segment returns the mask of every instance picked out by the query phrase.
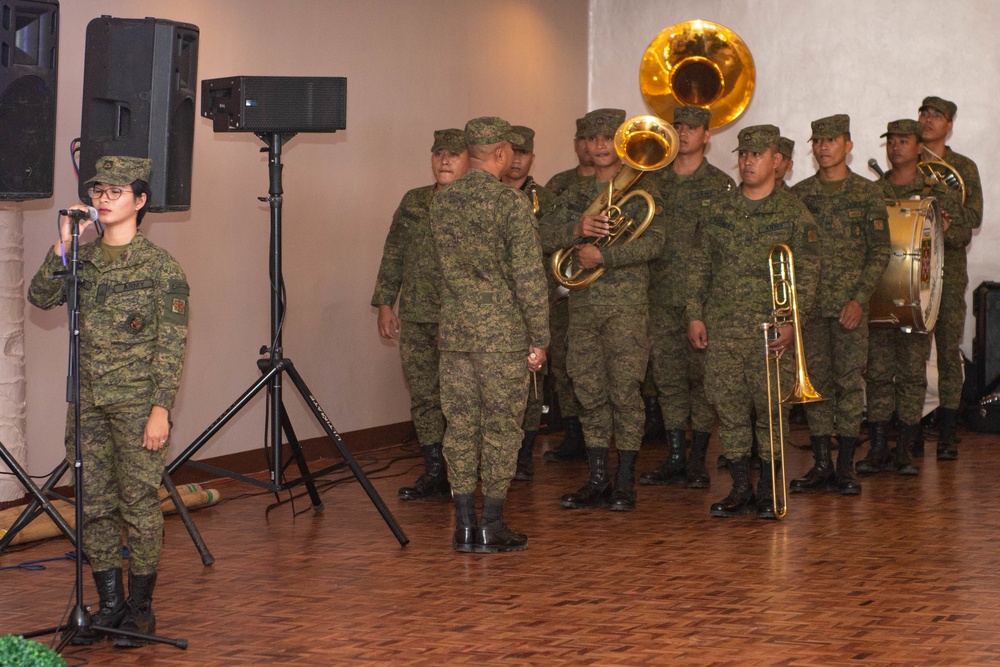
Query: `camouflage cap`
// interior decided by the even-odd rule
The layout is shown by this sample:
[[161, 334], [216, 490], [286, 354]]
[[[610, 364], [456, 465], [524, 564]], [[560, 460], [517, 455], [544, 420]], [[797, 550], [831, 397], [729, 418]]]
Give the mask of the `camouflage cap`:
[[794, 146], [795, 142], [792, 140], [782, 136], [779, 136], [777, 143], [779, 153], [790, 160], [793, 155]]
[[128, 185], [137, 180], [150, 181], [151, 159], [126, 156], [102, 156], [96, 162], [96, 175], [84, 182], [88, 183], [97, 182], [113, 185]]
[[513, 126], [512, 130], [521, 137], [522, 141], [518, 143], [513, 143], [513, 149], [526, 152], [533, 152], [533, 141], [535, 134], [534, 130], [525, 126]]
[[626, 112], [620, 109], [606, 108], [591, 111], [586, 114], [583, 119], [584, 123], [583, 132], [585, 137], [593, 137], [600, 134], [610, 137], [614, 136], [617, 130], [626, 120]]
[[481, 117], [469, 120], [464, 129], [464, 134], [467, 145], [489, 145], [507, 141], [514, 145], [522, 143], [522, 137], [514, 131], [510, 123], [498, 117]]
[[441, 149], [447, 150], [453, 153], [459, 154], [463, 152], [467, 149], [464, 132], [456, 128], [449, 128], [451, 129], [438, 130], [434, 132], [434, 142], [430, 152], [435, 152]]
[[737, 148], [732, 152], [742, 151], [763, 152], [773, 145], [777, 143], [780, 133], [777, 127], [769, 124], [746, 127], [739, 132], [738, 138], [739, 142]]
[[815, 120], [811, 123], [812, 133], [809, 141], [814, 141], [818, 139], [835, 139], [843, 134], [850, 132], [850, 119], [848, 115], [844, 114], [839, 114]]
[[585, 138], [584, 127], [585, 129], [585, 118], [577, 118], [576, 121], [576, 131], [575, 138]]
[[711, 116], [711, 112], [707, 109], [697, 106], [681, 106], [674, 109], [673, 116], [673, 123], [682, 123], [692, 128], [703, 127], [708, 127]]
[[930, 96], [924, 98], [919, 109], [920, 112], [925, 108], [932, 108], [941, 112], [950, 122], [954, 117], [957, 110], [957, 105], [950, 101], [948, 101], [936, 96]]
[[887, 131], [880, 136], [883, 138], [891, 134], [913, 134], [919, 139], [922, 135], [923, 131], [923, 127], [921, 123], [915, 120], [909, 119], [902, 119], [889, 122], [887, 126]]

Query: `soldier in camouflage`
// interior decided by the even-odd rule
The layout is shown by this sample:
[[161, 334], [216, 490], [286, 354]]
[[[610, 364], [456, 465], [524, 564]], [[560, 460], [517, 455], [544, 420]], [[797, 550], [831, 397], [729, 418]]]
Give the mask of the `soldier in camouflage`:
[[[555, 198], [547, 189], [536, 182], [530, 174], [535, 155], [533, 151], [535, 131], [525, 126], [514, 126], [513, 131], [521, 137], [522, 142], [513, 146], [513, 156], [510, 168], [501, 179], [503, 183], [524, 193], [528, 198], [535, 216], [539, 218], [552, 207]], [[514, 481], [532, 481], [534, 474], [533, 454], [535, 442], [540, 426], [544, 401], [544, 396], [541, 387], [548, 368], [544, 365], [541, 370], [534, 375], [528, 396], [528, 401], [522, 425], [524, 434], [517, 458], [517, 466]], [[558, 284], [546, 269], [549, 260], [548, 256], [543, 256], [543, 271], [547, 278], [549, 289], [549, 303], [553, 302]], [[549, 366], [553, 363], [552, 344], [548, 351]], [[554, 335], [551, 330], [553, 318], [550, 308], [550, 338], [554, 340]]]
[[578, 118], [576, 122], [576, 133], [574, 137], [574, 149], [578, 159], [578, 165], [573, 168], [560, 172], [551, 177], [545, 186], [553, 196], [558, 197], [572, 185], [593, 175], [595, 170], [593, 162], [587, 150], [587, 143], [583, 132], [584, 118]]
[[[873, 474], [892, 467], [899, 475], [918, 475], [920, 470], [912, 463], [911, 451], [919, 437], [927, 384], [926, 365], [930, 352], [931, 336], [928, 332], [905, 331], [897, 327], [871, 327], [869, 356], [865, 377], [868, 401], [868, 418], [871, 448], [866, 458], [857, 464], [858, 473]], [[966, 221], [958, 194], [942, 184], [925, 177], [918, 168], [923, 146], [921, 138], [922, 126], [917, 120], [902, 119], [890, 122], [883, 137], [887, 137], [886, 154], [892, 167], [879, 182], [885, 197], [894, 201], [931, 196], [938, 200], [946, 230], [945, 243], [959, 246], [972, 232]], [[886, 431], [894, 412], [899, 416], [899, 439], [890, 465]]]
[[[853, 147], [848, 115], [839, 114], [813, 121], [811, 139], [814, 156], [819, 166], [816, 174], [796, 184], [791, 190], [810, 210], [823, 233], [823, 260], [815, 307], [806, 313], [802, 332], [805, 354], [814, 386], [827, 400], [806, 404], [806, 410], [815, 462], [804, 477], [791, 480], [791, 492], [808, 493], [825, 490], [835, 478], [838, 493], [855, 496], [861, 492], [861, 485], [855, 473], [854, 458], [863, 412], [862, 375], [868, 359], [868, 304], [889, 262], [890, 246], [885, 199], [878, 185], [850, 171], [845, 160]], [[833, 465], [830, 448], [833, 433], [838, 433], [839, 450], [836, 470]]]
[[[549, 340], [547, 292], [535, 218], [526, 195], [499, 182], [513, 159], [513, 145], [523, 142], [507, 122], [494, 116], [470, 119], [464, 130], [470, 158], [470, 171], [435, 195], [430, 212], [430, 225], [435, 255], [439, 264], [441, 304], [438, 347], [441, 352], [441, 404], [447, 423], [443, 445], [456, 511], [456, 529], [452, 547], [461, 552], [493, 553], [526, 549], [527, 537], [508, 528], [502, 520], [506, 496], [515, 471], [529, 384], [529, 372], [538, 372], [544, 364]], [[479, 473], [482, 479], [483, 509], [478, 528], [474, 495]]]
[[[80, 434], [83, 468], [83, 547], [87, 553], [101, 600], [94, 624], [148, 634], [156, 630], [151, 601], [162, 551], [163, 517], [158, 496], [171, 425], [169, 417], [180, 382], [187, 332], [189, 288], [181, 267], [167, 252], [150, 243], [138, 229], [149, 203], [149, 159], [106, 155], [98, 160], [89, 193], [103, 225], [103, 236], [79, 248], [80, 368]], [[65, 251], [71, 240], [71, 220], [62, 216], [59, 239], [30, 283], [28, 301], [45, 310], [66, 302]], [[75, 463], [74, 409], [71, 405], [67, 419], [67, 462]], [[130, 551], [129, 598], [125, 598], [122, 571], [123, 531]], [[76, 633], [73, 643], [94, 643], [103, 637], [91, 631]], [[141, 646], [146, 642], [118, 635], [113, 642], [120, 647]], [[81, 232], [94, 223], [81, 221]]]
[[[754, 509], [760, 518], [774, 518], [774, 492], [769, 470], [771, 458], [770, 447], [761, 447], [764, 473], [760, 477], [756, 499], [749, 480], [749, 457], [751, 449], [751, 411], [755, 409], [758, 415], [769, 415], [767, 370], [761, 348], [763, 323], [773, 321], [773, 299], [768, 262], [774, 244], [787, 244], [793, 252], [799, 310], [805, 312], [811, 308], [819, 275], [820, 235], [812, 216], [801, 202], [776, 186], [774, 168], [778, 160], [777, 153], [778, 128], [771, 124], [745, 128], [739, 132], [739, 167], [742, 183], [736, 191], [716, 197], [694, 245], [691, 258], [686, 311], [689, 341], [697, 349], [706, 350], [706, 394], [720, 417], [719, 435], [734, 484], [726, 498], [712, 505], [710, 515], [729, 518]], [[787, 323], [769, 329], [769, 350], [781, 354], [783, 396], [789, 394], [793, 378], [794, 355], [787, 348], [794, 343], [793, 327]], [[777, 389], [772, 380], [772, 411], [788, 409], [777, 404]], [[758, 435], [762, 443], [769, 440], [769, 430], [758, 424]]]
[[[660, 467], [641, 476], [641, 484], [677, 484], [695, 488], [708, 488], [710, 481], [705, 464], [705, 455], [716, 415], [704, 394], [704, 373], [705, 351], [692, 348], [687, 338], [687, 322], [685, 318], [687, 295], [677, 285], [684, 285], [689, 269], [688, 262], [698, 229], [704, 224], [713, 200], [735, 190], [733, 179], [709, 163], [704, 156], [711, 134], [709, 128], [710, 112], [702, 107], [684, 106], [674, 110], [673, 124], [678, 134], [679, 153], [670, 166], [656, 173], [664, 210], [667, 231], [664, 249], [660, 257], [650, 263], [649, 311], [654, 378], [667, 435], [669, 457]], [[691, 458], [685, 462], [685, 436], [689, 417], [692, 425]]]
[[[445, 426], [440, 400], [438, 336], [439, 298], [437, 290], [438, 272], [430, 231], [428, 218], [431, 201], [438, 190], [466, 173], [469, 162], [463, 131], [458, 129], [435, 130], [431, 154], [431, 165], [435, 183], [408, 191], [394, 214], [386, 239], [376, 285], [371, 304], [378, 309], [378, 332], [386, 340], [398, 339], [403, 370], [411, 398], [410, 410], [424, 462], [424, 470], [413, 485], [398, 489], [400, 500], [413, 500], [450, 493], [441, 445]], [[399, 319], [392, 309], [398, 298]]]
[[794, 141], [780, 135], [778, 142], [778, 152], [781, 157], [776, 168], [776, 183], [779, 188], [787, 190], [790, 189], [785, 180], [788, 173], [793, 168], [793, 161]]
[[[596, 199], [608, 197], [608, 184], [623, 166], [613, 146], [613, 135], [626, 118], [624, 110], [600, 108], [585, 115], [583, 130], [596, 171], [594, 176], [574, 185], [560, 196], [553, 211], [540, 222], [543, 248], [547, 253], [562, 248], [574, 248], [574, 267], [587, 270], [602, 267], [606, 272], [589, 286], [570, 292], [569, 347], [567, 365], [581, 408], [580, 416], [587, 445], [589, 478], [577, 492], [564, 495], [560, 503], [567, 508], [591, 508], [606, 505], [613, 511], [628, 511], [635, 508], [635, 466], [643, 434], [644, 411], [639, 387], [645, 373], [648, 357], [648, 307], [649, 261], [661, 255], [664, 241], [664, 222], [658, 189], [648, 188], [656, 206], [655, 214], [644, 234], [630, 242], [600, 247], [594, 242], [608, 235], [608, 217], [604, 214], [583, 214]], [[624, 216], [640, 220], [647, 214], [645, 201], [634, 198], [624, 206]], [[613, 493], [607, 458], [613, 435], [618, 452], [618, 468]]]
[[964, 365], [960, 348], [964, 332], [966, 309], [965, 293], [968, 283], [966, 247], [971, 240], [971, 230], [981, 227], [983, 212], [983, 191], [977, 166], [972, 160], [954, 151], [944, 143], [952, 130], [957, 104], [932, 95], [924, 99], [919, 110], [919, 119], [922, 125], [925, 159], [932, 160], [940, 159], [952, 166], [962, 178], [965, 188], [964, 214], [969, 230], [969, 236], [955, 234], [945, 245], [944, 275], [940, 308], [934, 334], [937, 355], [939, 404], [938, 419], [939, 432], [937, 450], [937, 460], [953, 460], [957, 458], [955, 426], [964, 378]]

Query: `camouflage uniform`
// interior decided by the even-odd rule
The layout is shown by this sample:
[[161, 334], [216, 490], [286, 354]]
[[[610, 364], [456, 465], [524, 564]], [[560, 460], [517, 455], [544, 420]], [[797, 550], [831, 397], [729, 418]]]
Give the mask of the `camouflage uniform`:
[[588, 177], [580, 176], [576, 167], [555, 174], [549, 179], [545, 186], [548, 191], [554, 196], [557, 197], [574, 185], [586, 179]]
[[[180, 380], [186, 340], [189, 288], [180, 265], [166, 252], [148, 241], [138, 231], [121, 255], [107, 264], [99, 240], [83, 245], [79, 250], [80, 302], [81, 439], [84, 468], [84, 546], [94, 572], [121, 568], [122, 533], [127, 530], [131, 574], [144, 575], [154, 573], [162, 553], [163, 518], [157, 493], [161, 481], [168, 445], [155, 452], [142, 447], [144, 429], [154, 404], [171, 411]], [[51, 250], [32, 280], [28, 294], [29, 302], [45, 310], [66, 302], [65, 281], [53, 274], [63, 269], [61, 258]], [[75, 439], [72, 405], [67, 416], [67, 462], [73, 464]]]
[[474, 168], [439, 192], [431, 206], [430, 226], [436, 255], [441, 271], [441, 315], [438, 346], [441, 351], [442, 407], [448, 424], [443, 441], [449, 477], [455, 496], [473, 494], [480, 466], [484, 497], [503, 500], [514, 474], [529, 381], [526, 363], [529, 344], [542, 348], [549, 344], [546, 290], [535, 220], [528, 199], [482, 169]]

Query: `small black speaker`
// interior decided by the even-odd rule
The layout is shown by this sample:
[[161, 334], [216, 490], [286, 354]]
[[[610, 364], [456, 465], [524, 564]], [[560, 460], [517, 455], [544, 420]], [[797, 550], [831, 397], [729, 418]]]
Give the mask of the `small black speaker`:
[[52, 197], [54, 172], [58, 33], [58, 0], [0, 0], [0, 199], [17, 201]]
[[287, 133], [310, 132], [333, 132], [346, 128], [346, 77], [238, 76], [202, 81], [201, 114], [213, 120], [213, 131], [218, 132], [272, 132]]
[[193, 25], [155, 18], [125, 19], [103, 16], [89, 22], [86, 32], [80, 162], [79, 197], [88, 202], [86, 180], [94, 176], [96, 162], [102, 155], [122, 155], [151, 158], [150, 212], [186, 210], [190, 208], [199, 29]]
[[996, 390], [1000, 376], [1000, 283], [987, 281], [980, 284], [973, 292], [973, 310], [976, 318], [975, 333], [973, 341], [973, 361], [976, 377], [976, 392], [979, 397]]

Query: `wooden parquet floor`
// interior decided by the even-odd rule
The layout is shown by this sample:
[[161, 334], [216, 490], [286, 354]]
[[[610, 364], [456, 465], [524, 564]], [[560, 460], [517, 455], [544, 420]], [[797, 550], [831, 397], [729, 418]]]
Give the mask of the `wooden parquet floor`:
[[[1000, 487], [998, 437], [961, 432], [960, 460], [944, 464], [924, 458], [917, 479], [886, 474], [865, 479], [862, 496], [791, 496], [789, 516], [782, 522], [710, 518], [707, 507], [729, 492], [729, 473], [713, 470], [710, 491], [641, 486], [635, 513], [561, 510], [557, 498], [583, 483], [585, 464], [544, 464], [539, 447], [534, 483], [515, 483], [508, 501], [508, 524], [530, 535], [528, 551], [490, 556], [454, 553], [449, 545], [454, 518], [450, 502], [400, 502], [395, 489], [414, 480], [420, 466], [415, 458], [397, 461], [371, 478], [412, 542], [401, 549], [356, 482], [324, 490], [325, 513], [314, 516], [305, 499], [296, 500], [297, 517], [287, 504], [264, 513], [273, 496], [257, 495], [234, 499], [193, 514], [217, 562], [204, 568], [178, 518], [167, 518], [167, 545], [155, 601], [160, 632], [190, 640], [187, 652], [156, 644], [132, 651], [115, 650], [108, 644], [68, 649], [69, 664], [166, 666], [325, 665], [594, 665], [878, 665], [954, 666], [1000, 663]], [[59, 560], [42, 571], [0, 570], [0, 634], [55, 625], [72, 594], [73, 563]], [[0, 567], [66, 553], [70, 543], [61, 539], [0, 556]], [[812, 456], [803, 449], [789, 448], [789, 478], [804, 473]], [[658, 465], [665, 453], [662, 445], [643, 449], [639, 471]], [[378, 451], [379, 463], [361, 457], [374, 470], [402, 452], [394, 448]], [[254, 490], [236, 482], [220, 486], [226, 499]], [[713, 463], [720, 450], [714, 437], [708, 458]], [[796, 429], [792, 441], [805, 443], [807, 432]], [[96, 600], [87, 572], [87, 602]]]

